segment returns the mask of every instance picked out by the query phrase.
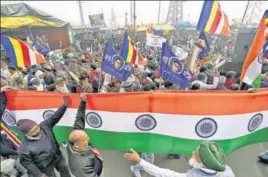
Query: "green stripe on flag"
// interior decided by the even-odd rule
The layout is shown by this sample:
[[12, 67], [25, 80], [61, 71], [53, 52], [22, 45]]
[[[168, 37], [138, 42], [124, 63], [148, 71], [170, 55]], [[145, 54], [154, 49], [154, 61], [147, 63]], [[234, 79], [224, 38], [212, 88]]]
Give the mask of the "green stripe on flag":
[[261, 84], [261, 74], [259, 75], [258, 76], [253, 82], [251, 86], [254, 88], [260, 88]]
[[[131, 148], [133, 148], [139, 152], [145, 152], [168, 153], [175, 153], [187, 155], [191, 155], [193, 150], [200, 144], [201, 140], [195, 140], [185, 139], [167, 136], [157, 134], [143, 133], [128, 133], [114, 132], [85, 129], [90, 138], [93, 145], [99, 148], [106, 149], [118, 150], [123, 151], [127, 151]], [[246, 145], [262, 142], [268, 141], [268, 128], [266, 128], [255, 132], [248, 135], [233, 139], [227, 140], [223, 140], [217, 141], [225, 151], [227, 154], [237, 149]], [[59, 142], [64, 142], [68, 138], [69, 132], [73, 129], [70, 127], [64, 127], [58, 126], [54, 128], [55, 135], [56, 134]]]
[[[156, 134], [144, 133], [127, 133], [104, 131], [86, 129], [87, 134], [90, 138], [91, 143], [97, 148], [113, 150], [125, 151], [129, 151], [130, 148], [132, 148], [139, 152], [152, 152], [165, 154], [172, 153], [181, 154], [191, 156], [196, 147], [200, 144], [201, 140], [196, 140], [186, 139], [168, 136]], [[226, 154], [228, 154], [242, 147], [247, 145], [254, 144], [262, 142], [268, 142], [268, 128], [264, 128], [248, 135], [242, 136], [241, 137], [232, 139], [215, 141], [223, 148]], [[69, 134], [72, 130], [72, 127], [56, 126], [54, 130], [56, 137], [59, 142], [67, 142]], [[14, 130], [18, 131], [17, 127], [13, 127]]]

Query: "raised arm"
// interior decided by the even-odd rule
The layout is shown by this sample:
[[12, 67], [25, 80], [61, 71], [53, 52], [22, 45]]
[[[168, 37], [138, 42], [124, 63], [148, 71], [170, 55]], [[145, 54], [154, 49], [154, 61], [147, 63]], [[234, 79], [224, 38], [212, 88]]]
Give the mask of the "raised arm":
[[5, 92], [5, 91], [12, 90], [17, 90], [16, 88], [9, 86], [3, 86], [2, 88], [1, 86], [0, 99], [1, 102], [0, 105], [1, 103], [0, 108], [0, 120], [2, 119], [2, 115], [3, 115], [6, 108], [7, 102], [7, 98]]
[[81, 101], [78, 109], [75, 121], [73, 128], [73, 129], [80, 130], [84, 130], [85, 126], [85, 115], [86, 103], [87, 95], [85, 93], [81, 93], [80, 98], [81, 96]]
[[187, 177], [186, 174], [182, 173], [179, 173], [171, 170], [158, 167], [152, 164], [141, 159], [137, 152], [131, 149], [132, 153], [125, 153], [124, 157], [129, 161], [135, 164], [140, 164], [143, 169], [143, 170], [153, 176], [166, 177]]
[[60, 120], [63, 116], [69, 104], [69, 100], [67, 96], [65, 96], [63, 97], [64, 103], [64, 105], [63, 105], [53, 114], [54, 115], [44, 121], [50, 128], [53, 128]]

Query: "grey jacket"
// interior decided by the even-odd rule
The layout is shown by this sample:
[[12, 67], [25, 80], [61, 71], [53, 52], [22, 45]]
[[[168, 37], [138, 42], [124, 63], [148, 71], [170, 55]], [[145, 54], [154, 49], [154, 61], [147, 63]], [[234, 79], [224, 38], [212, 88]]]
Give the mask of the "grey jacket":
[[[68, 162], [69, 168], [72, 174], [77, 177], [99, 177], [102, 172], [103, 166], [102, 161], [93, 153], [91, 149], [85, 152], [81, 153], [82, 152], [77, 152], [73, 149], [71, 144], [69, 143], [68, 142], [67, 148], [68, 158]], [[85, 126], [85, 114], [86, 102], [81, 101], [76, 117], [75, 123], [74, 124], [73, 129], [84, 130]], [[89, 144], [90, 148], [92, 148], [91, 144], [90, 146]]]
[[217, 172], [212, 170], [203, 169], [199, 169], [193, 168], [189, 170], [185, 173], [179, 173], [168, 169], [160, 168], [152, 164], [145, 161], [146, 160], [141, 160], [140, 164], [144, 171], [148, 173], [153, 176], [158, 177], [235, 177], [235, 176], [232, 170], [229, 166], [226, 166], [226, 167], [225, 171], [221, 172]]

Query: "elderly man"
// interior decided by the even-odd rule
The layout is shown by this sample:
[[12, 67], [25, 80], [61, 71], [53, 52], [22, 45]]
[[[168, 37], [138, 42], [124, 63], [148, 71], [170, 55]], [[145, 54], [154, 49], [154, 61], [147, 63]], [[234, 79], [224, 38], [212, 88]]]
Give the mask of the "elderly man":
[[185, 173], [180, 173], [167, 169], [160, 168], [141, 159], [139, 155], [135, 151], [131, 149], [132, 153], [125, 153], [124, 157], [129, 161], [133, 163], [138, 164], [148, 173], [153, 176], [160, 177], [216, 177], [235, 177], [234, 173], [230, 167], [226, 165], [225, 160], [225, 156], [223, 151], [216, 143], [209, 141], [203, 141], [193, 153], [192, 157], [189, 161], [189, 163], [193, 168], [189, 170]]
[[50, 117], [45, 120], [39, 124], [31, 120], [27, 119], [22, 119], [17, 122], [18, 129], [25, 135], [18, 150], [19, 155], [21, 164], [26, 168], [30, 176], [39, 177], [56, 177], [54, 170], [55, 167], [62, 177], [71, 177], [66, 161], [60, 150], [59, 145], [57, 141], [53, 132], [53, 128], [60, 120], [63, 116], [69, 104], [69, 101], [67, 97], [63, 97], [64, 101], [64, 105], [63, 105]]
[[98, 177], [101, 175], [103, 167], [102, 159], [100, 155], [97, 150], [90, 145], [89, 138], [84, 130], [85, 126], [85, 116], [86, 102], [87, 96], [85, 93], [81, 93], [81, 102], [79, 106], [72, 132], [70, 133], [69, 138], [69, 142], [67, 146], [68, 160], [70, 170], [72, 174], [76, 177]]

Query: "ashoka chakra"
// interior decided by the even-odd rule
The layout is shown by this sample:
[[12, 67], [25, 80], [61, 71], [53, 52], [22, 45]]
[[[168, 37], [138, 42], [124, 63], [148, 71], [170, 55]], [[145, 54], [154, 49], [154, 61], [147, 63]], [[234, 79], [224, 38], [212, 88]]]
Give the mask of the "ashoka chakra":
[[259, 113], [259, 114], [254, 115], [250, 120], [248, 124], [248, 131], [251, 132], [256, 130], [261, 124], [263, 120], [263, 115]]
[[195, 130], [197, 135], [202, 138], [207, 138], [211, 137], [216, 133], [217, 129], [217, 125], [216, 121], [211, 118], [204, 118], [200, 120], [196, 125]]
[[2, 117], [3, 121], [7, 124], [12, 126], [16, 125], [16, 121], [15, 114], [13, 112], [5, 111]]
[[89, 125], [90, 126], [94, 128], [100, 128], [102, 125], [102, 120], [101, 118], [97, 113], [93, 112], [89, 112], [88, 114], [87, 112], [86, 119], [86, 120]]
[[135, 122], [136, 127], [140, 130], [143, 131], [148, 131], [152, 130], [156, 127], [157, 123], [156, 121], [151, 115], [145, 114], [146, 115], [142, 115], [137, 118]]
[[51, 110], [47, 110], [43, 112], [43, 117], [45, 120], [52, 117], [55, 112], [56, 111]]

